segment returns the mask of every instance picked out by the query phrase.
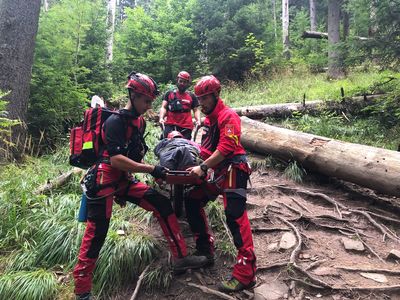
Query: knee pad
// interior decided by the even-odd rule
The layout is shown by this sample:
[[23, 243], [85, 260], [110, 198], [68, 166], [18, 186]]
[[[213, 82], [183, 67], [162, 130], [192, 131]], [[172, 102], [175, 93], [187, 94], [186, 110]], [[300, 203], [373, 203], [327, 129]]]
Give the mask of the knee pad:
[[167, 217], [173, 213], [173, 211], [171, 203], [169, 199], [156, 191], [152, 189], [149, 189], [144, 195], [144, 201], [147, 201], [150, 205], [154, 207], [155, 210], [159, 213], [161, 217]]
[[234, 220], [240, 218], [243, 214], [246, 208], [246, 197], [235, 192], [226, 192], [226, 202], [227, 202], [226, 206], [225, 211], [227, 218], [231, 218]]

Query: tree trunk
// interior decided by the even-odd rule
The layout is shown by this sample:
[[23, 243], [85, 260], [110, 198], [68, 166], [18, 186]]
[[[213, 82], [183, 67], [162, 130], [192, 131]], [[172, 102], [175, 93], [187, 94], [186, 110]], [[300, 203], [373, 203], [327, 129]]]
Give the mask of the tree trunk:
[[[303, 38], [307, 38], [324, 39], [328, 39], [328, 33], [323, 32], [309, 31], [304, 31], [301, 37]], [[354, 38], [359, 39], [357, 40], [364, 41], [371, 40], [371, 38], [358, 36], [354, 36]]]
[[381, 95], [372, 95], [368, 96], [362, 96], [354, 97], [345, 101], [340, 102], [336, 101], [325, 101], [321, 100], [309, 101], [304, 103], [287, 103], [263, 105], [233, 108], [239, 116], [245, 116], [252, 119], [260, 119], [268, 117], [277, 118], [282, 118], [291, 117], [294, 111], [295, 112], [307, 113], [313, 115], [318, 115], [324, 111], [329, 111], [338, 113], [353, 114], [359, 113], [364, 108], [374, 103], [374, 99], [383, 96]]
[[107, 25], [108, 30], [107, 28], [108, 36], [107, 47], [106, 62], [111, 63], [113, 59], [113, 43], [115, 26], [116, 6], [116, 0], [108, 0], [108, 4]]
[[303, 38], [307, 38], [324, 39], [328, 39], [328, 33], [313, 31], [304, 31], [301, 37]]
[[272, 0], [272, 5], [273, 15], [274, 27], [274, 31], [275, 43], [277, 43], [277, 26], [276, 9], [276, 0]]
[[37, 32], [41, 0], [24, 1], [26, 0], [0, 0], [0, 35], [1, 39], [0, 50], [0, 90], [12, 92], [4, 98], [9, 102], [8, 108], [9, 114], [9, 118], [25, 121], [29, 96], [29, 91], [35, 44], [35, 39]]
[[317, 29], [317, 22], [316, 5], [315, 0], [311, 0], [309, 1], [310, 17], [310, 27], [311, 31], [316, 31]]
[[46, 13], [48, 10], [48, 0], [43, 0], [43, 9]]
[[346, 41], [349, 35], [350, 18], [349, 13], [345, 10], [342, 11], [343, 17], [343, 40]]
[[290, 42], [289, 37], [289, 0], [282, 0], [282, 29], [283, 49], [283, 54], [286, 59], [290, 59], [290, 53], [289, 46]]
[[329, 0], [328, 7], [328, 44], [329, 42], [328, 59], [329, 62], [328, 67], [328, 77], [334, 79], [338, 79], [344, 77], [343, 60], [339, 48], [338, 48], [340, 40], [340, 0]]
[[375, 35], [377, 31], [376, 21], [377, 9], [376, 2], [373, 0], [370, 4], [370, 24], [368, 30], [368, 36], [371, 37], [375, 36]]
[[400, 152], [362, 145], [343, 142], [327, 138], [276, 127], [252, 120], [246, 117], [241, 117], [242, 123], [242, 130], [241, 141], [244, 147], [249, 150], [264, 154], [270, 154], [284, 159], [288, 161], [295, 160], [308, 169], [329, 176], [334, 177], [366, 187], [388, 195], [400, 196], [400, 183], [399, 179], [400, 169]]

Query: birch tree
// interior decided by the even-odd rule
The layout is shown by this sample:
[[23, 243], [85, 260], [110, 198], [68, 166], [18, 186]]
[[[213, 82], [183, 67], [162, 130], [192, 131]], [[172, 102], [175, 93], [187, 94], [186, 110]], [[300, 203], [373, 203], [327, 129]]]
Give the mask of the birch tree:
[[290, 55], [289, 44], [290, 43], [289, 36], [289, 0], [282, 0], [282, 29], [283, 49], [283, 54], [286, 59], [290, 59]]
[[107, 30], [108, 34], [107, 47], [106, 59], [107, 63], [111, 62], [113, 58], [113, 48], [114, 32], [115, 26], [116, 6], [116, 0], [108, 0], [107, 15]]
[[48, 10], [48, 5], [49, 7], [48, 3], [48, 0], [42, 0], [43, 9], [46, 13]]

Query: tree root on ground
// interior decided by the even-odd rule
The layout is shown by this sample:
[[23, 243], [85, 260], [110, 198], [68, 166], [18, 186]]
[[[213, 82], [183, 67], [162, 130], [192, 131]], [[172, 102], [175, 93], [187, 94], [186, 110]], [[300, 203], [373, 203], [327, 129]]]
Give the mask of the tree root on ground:
[[148, 269], [149, 269], [150, 265], [148, 265], [143, 271], [139, 277], [138, 281], [137, 282], [134, 292], [131, 297], [130, 300], [135, 300], [139, 292], [141, 284], [143, 280], [144, 276]]
[[187, 285], [200, 289], [203, 292], [210, 295], [216, 296], [222, 299], [233, 300], [237, 300], [237, 299], [224, 293], [218, 291], [204, 286], [188, 282]]
[[400, 270], [393, 270], [377, 268], [372, 268], [354, 267], [338, 266], [334, 266], [334, 268], [343, 270], [347, 271], [362, 272], [384, 273], [386, 273], [394, 275], [400, 275]]

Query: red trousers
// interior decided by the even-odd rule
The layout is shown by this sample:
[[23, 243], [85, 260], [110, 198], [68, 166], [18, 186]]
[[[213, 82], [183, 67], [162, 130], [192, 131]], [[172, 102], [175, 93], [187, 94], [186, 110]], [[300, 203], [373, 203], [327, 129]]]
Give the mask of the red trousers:
[[96, 183], [107, 186], [94, 193], [88, 190], [87, 208], [88, 210], [88, 219], [78, 257], [78, 261], [74, 269], [73, 274], [75, 282], [75, 293], [80, 294], [91, 291], [93, 273], [98, 256], [106, 237], [112, 212], [112, 207], [114, 199], [121, 201], [128, 201], [134, 203], [147, 210], [152, 211], [154, 216], [158, 219], [162, 230], [168, 242], [172, 255], [176, 258], [187, 256], [187, 251], [185, 242], [181, 234], [177, 219], [174, 213], [169, 199], [154, 190], [150, 187], [140, 182], [127, 178], [124, 173], [113, 168], [107, 164], [103, 163], [98, 166], [98, 169], [95, 174]]
[[207, 224], [207, 219], [204, 211], [204, 207], [208, 201], [213, 200], [222, 193], [227, 224], [232, 234], [235, 245], [238, 251], [236, 264], [234, 266], [232, 275], [238, 280], [244, 284], [248, 284], [255, 280], [256, 266], [256, 257], [254, 253], [254, 249], [251, 230], [246, 209], [246, 191], [249, 172], [246, 164], [238, 164], [219, 172], [216, 176], [217, 179], [215, 183], [206, 183], [193, 189], [185, 200], [186, 213], [191, 229], [195, 235], [196, 247], [200, 252], [213, 253], [213, 239], [209, 231]]

